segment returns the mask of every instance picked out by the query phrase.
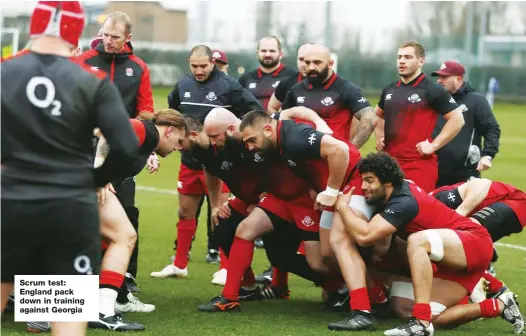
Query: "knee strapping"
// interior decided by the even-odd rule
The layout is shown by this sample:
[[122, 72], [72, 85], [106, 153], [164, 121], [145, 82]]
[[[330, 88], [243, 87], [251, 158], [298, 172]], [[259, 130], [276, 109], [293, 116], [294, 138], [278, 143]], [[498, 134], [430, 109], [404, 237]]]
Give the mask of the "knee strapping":
[[442, 260], [444, 256], [444, 248], [442, 239], [438, 233], [436, 231], [432, 230], [426, 230], [425, 232], [427, 236], [428, 240], [430, 244], [430, 252], [429, 256], [430, 260], [438, 262]]

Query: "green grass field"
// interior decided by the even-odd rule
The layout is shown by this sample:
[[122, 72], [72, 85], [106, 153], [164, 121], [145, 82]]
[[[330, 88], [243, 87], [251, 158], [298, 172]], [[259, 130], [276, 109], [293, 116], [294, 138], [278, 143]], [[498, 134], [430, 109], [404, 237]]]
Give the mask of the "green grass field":
[[[155, 279], [150, 277], [150, 272], [161, 270], [169, 261], [176, 233], [178, 201], [176, 194], [150, 190], [137, 190], [137, 203], [140, 210], [140, 253], [138, 283], [142, 291], [138, 296], [143, 302], [156, 304], [157, 310], [149, 314], [127, 314], [125, 318], [145, 325], [147, 329], [142, 335], [267, 335], [271, 336], [282, 335], [329, 335], [328, 323], [342, 318], [346, 314], [326, 312], [318, 307], [321, 301], [321, 290], [304, 280], [292, 275], [290, 279], [291, 299], [287, 301], [267, 301], [242, 303], [242, 313], [224, 314], [209, 314], [198, 312], [196, 307], [219, 294], [222, 288], [211, 284], [212, 275], [219, 267], [206, 263], [206, 211], [202, 212], [197, 237], [192, 248], [192, 258], [188, 267], [189, 277], [185, 279]], [[510, 183], [526, 191], [525, 169], [526, 165], [526, 106], [499, 104], [494, 109], [502, 130], [501, 150], [494, 162], [494, 167], [484, 175], [489, 178]], [[497, 267], [498, 276], [521, 298], [526, 298], [526, 251], [498, 245], [500, 257]], [[141, 174], [137, 179], [138, 185], [158, 189], [176, 191], [179, 161], [179, 153], [161, 161], [161, 171], [155, 175]], [[438, 335], [504, 335], [512, 332], [512, 326], [498, 318], [492, 320], [478, 321], [451, 331], [438, 331]], [[2, 327], [2, 335], [24, 335], [25, 323], [12, 323], [13, 315], [5, 315]], [[383, 335], [383, 330], [399, 325], [399, 320], [381, 320], [376, 332], [354, 332], [353, 335]], [[263, 271], [268, 265], [263, 250], [255, 252], [254, 268], [257, 273]], [[156, 89], [155, 94], [155, 108], [165, 108], [168, 89]], [[526, 240], [524, 234], [501, 240], [504, 243], [526, 247]], [[365, 154], [373, 150], [373, 145], [371, 140], [361, 153]], [[104, 335], [110, 332], [88, 330], [88, 335]]]

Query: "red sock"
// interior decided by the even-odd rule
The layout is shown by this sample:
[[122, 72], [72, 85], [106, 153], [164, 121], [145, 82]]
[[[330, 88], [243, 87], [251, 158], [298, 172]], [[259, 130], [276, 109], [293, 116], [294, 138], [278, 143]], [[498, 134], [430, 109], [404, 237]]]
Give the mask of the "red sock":
[[196, 219], [191, 219], [187, 220], [179, 220], [177, 228], [178, 235], [177, 236], [177, 245], [176, 256], [174, 262], [175, 266], [181, 269], [185, 269], [188, 264], [188, 255], [192, 241], [193, 236], [195, 235], [197, 226]]
[[297, 252], [298, 253], [304, 255], [306, 255], [304, 242], [302, 241]]
[[321, 285], [322, 288], [329, 293], [333, 293], [341, 289], [342, 289], [344, 282], [340, 274], [337, 275], [331, 276], [330, 277], [330, 278]]
[[351, 310], [361, 310], [370, 311], [371, 307], [368, 295], [367, 289], [368, 288], [365, 287], [361, 288], [350, 291], [350, 304]]
[[249, 267], [246, 271], [243, 277], [242, 284], [243, 287], [250, 287], [255, 286], [256, 282], [255, 277], [255, 275], [251, 267]]
[[279, 288], [288, 288], [288, 272], [284, 272], [275, 267], [273, 267], [273, 275], [271, 283], [271, 286]]
[[381, 285], [380, 285], [376, 283], [372, 287], [368, 288], [368, 293], [371, 305], [372, 304], [378, 304], [387, 301], [387, 298], [385, 294], [384, 289]]
[[253, 258], [254, 250], [254, 242], [235, 237], [234, 241], [231, 248], [227, 280], [223, 292], [223, 296], [228, 299], [236, 302], [239, 298], [239, 292], [241, 285], [243, 276], [246, 270], [249, 268]]
[[495, 293], [499, 291], [504, 286], [503, 282], [502, 282], [493, 276], [486, 272], [483, 274], [483, 278], [489, 282], [488, 291], [491, 293]]
[[412, 316], [416, 318], [417, 319], [425, 321], [431, 321], [431, 309], [430, 304], [416, 303], [418, 304], [414, 304], [412, 314]]
[[500, 316], [499, 308], [498, 304], [497, 299], [488, 299], [479, 303], [479, 304], [481, 311], [481, 317], [491, 318]]
[[227, 267], [227, 258], [222, 249], [220, 248], [219, 247], [220, 259], [220, 265], [219, 269], [226, 269]]
[[121, 274], [113, 271], [103, 270], [100, 272], [99, 279], [99, 288], [109, 288], [118, 291], [122, 285], [124, 281], [124, 274]]

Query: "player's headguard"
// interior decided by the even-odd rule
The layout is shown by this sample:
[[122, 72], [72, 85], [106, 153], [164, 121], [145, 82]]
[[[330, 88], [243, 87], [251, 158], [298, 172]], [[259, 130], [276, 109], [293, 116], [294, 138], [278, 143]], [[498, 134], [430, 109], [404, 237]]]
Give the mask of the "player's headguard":
[[46, 36], [54, 36], [59, 37], [73, 47], [77, 47], [85, 24], [85, 18], [84, 11], [79, 1], [39, 1], [32, 15], [30, 25], [30, 33], [31, 37]]

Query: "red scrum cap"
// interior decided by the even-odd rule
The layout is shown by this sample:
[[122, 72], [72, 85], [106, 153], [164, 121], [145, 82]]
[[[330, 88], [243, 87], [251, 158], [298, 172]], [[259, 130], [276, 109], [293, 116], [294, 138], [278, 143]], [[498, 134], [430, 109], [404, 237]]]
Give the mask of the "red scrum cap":
[[79, 1], [39, 1], [32, 15], [30, 25], [30, 33], [31, 37], [46, 36], [54, 36], [59, 37], [73, 47], [77, 47], [85, 24], [84, 11]]

